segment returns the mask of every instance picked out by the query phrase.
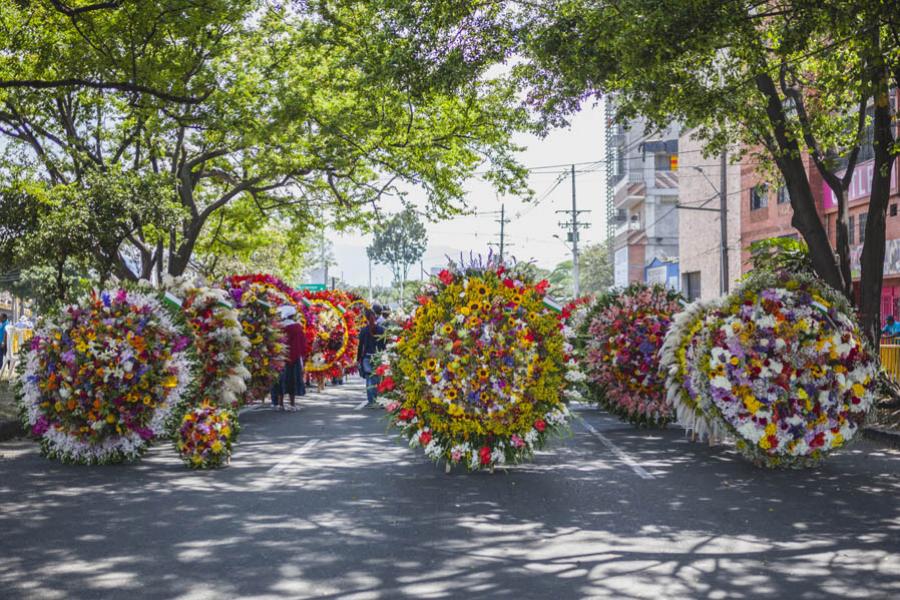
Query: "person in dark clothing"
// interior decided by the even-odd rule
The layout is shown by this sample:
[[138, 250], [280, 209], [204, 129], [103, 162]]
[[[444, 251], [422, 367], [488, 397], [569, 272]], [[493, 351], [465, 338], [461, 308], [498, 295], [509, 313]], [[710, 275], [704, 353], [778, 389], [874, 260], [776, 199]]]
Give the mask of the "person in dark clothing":
[[367, 324], [359, 331], [359, 341], [357, 357], [360, 375], [366, 379], [367, 402], [366, 407], [371, 408], [377, 407], [375, 401], [377, 395], [378, 377], [375, 372], [373, 357], [376, 352], [385, 350], [386, 345], [384, 328], [376, 323], [376, 315], [372, 309], [367, 309], [365, 313]]
[[296, 407], [295, 400], [298, 394], [302, 396], [306, 393], [304, 384], [303, 365], [307, 352], [307, 342], [303, 326], [295, 320], [296, 310], [293, 306], [283, 307], [282, 315], [288, 348], [287, 362], [279, 379], [273, 386], [272, 393], [272, 402], [274, 406], [284, 410], [283, 396], [286, 392], [289, 397], [290, 406], [293, 411]]

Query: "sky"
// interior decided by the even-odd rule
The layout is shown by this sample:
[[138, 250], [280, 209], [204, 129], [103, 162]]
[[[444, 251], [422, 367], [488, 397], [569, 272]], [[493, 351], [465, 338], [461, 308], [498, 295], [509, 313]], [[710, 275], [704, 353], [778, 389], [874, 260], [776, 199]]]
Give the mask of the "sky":
[[[468, 203], [479, 211], [498, 212], [504, 203], [508, 221], [505, 228], [507, 253], [520, 261], [534, 260], [539, 267], [551, 268], [560, 262], [571, 258], [571, 250], [566, 242], [553, 238], [555, 234], [566, 240], [566, 232], [557, 224], [568, 219], [566, 214], [556, 214], [556, 210], [570, 210], [572, 203], [571, 178], [568, 174], [570, 163], [598, 163], [576, 165], [576, 196], [578, 208], [592, 211], [578, 217], [591, 225], [581, 233], [580, 246], [603, 241], [605, 236], [604, 114], [601, 105], [586, 104], [572, 120], [570, 127], [555, 130], [545, 138], [523, 134], [516, 136], [515, 143], [526, 148], [519, 155], [520, 163], [527, 167], [561, 166], [530, 174], [529, 184], [535, 193], [534, 201], [524, 202], [518, 197], [499, 197], [490, 184], [478, 178], [471, 178], [466, 185]], [[448, 255], [456, 258], [461, 253], [488, 254], [488, 243], [499, 241], [499, 215], [465, 216], [426, 225], [428, 232], [428, 245], [422, 263], [426, 277], [431, 268], [446, 265]], [[330, 273], [350, 284], [363, 286], [368, 284], [368, 261], [365, 250], [371, 241], [371, 235], [351, 232], [341, 234], [332, 232], [329, 237], [334, 243], [333, 252], [337, 265], [330, 268]], [[389, 285], [392, 278], [388, 266], [372, 265], [372, 285]], [[410, 269], [410, 280], [420, 276], [419, 265]]]

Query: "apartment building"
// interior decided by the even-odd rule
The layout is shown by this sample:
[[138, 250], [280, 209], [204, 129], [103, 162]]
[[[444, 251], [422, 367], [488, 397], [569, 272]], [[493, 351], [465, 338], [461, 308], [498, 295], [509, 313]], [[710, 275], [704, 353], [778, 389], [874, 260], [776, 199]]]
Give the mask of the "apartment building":
[[665, 276], [666, 284], [675, 289], [680, 287], [677, 264], [679, 245], [679, 216], [677, 208], [679, 189], [678, 166], [678, 127], [673, 127], [661, 132], [648, 131], [644, 120], [637, 120], [624, 127], [612, 123], [610, 107], [607, 108], [607, 186], [611, 248], [614, 264], [614, 283], [617, 287], [647, 280], [647, 267], [652, 264], [655, 270], [661, 262], [666, 265]]
[[[678, 250], [682, 293], [690, 302], [697, 299], [708, 300], [720, 296], [722, 289], [722, 253], [721, 204], [722, 170], [720, 157], [704, 157], [704, 148], [702, 142], [693, 138], [693, 131], [682, 132], [679, 141], [679, 192], [680, 204], [678, 225], [680, 232]], [[726, 165], [726, 239], [728, 270], [728, 289], [732, 288], [741, 275], [741, 214], [742, 201], [741, 178], [742, 164]]]

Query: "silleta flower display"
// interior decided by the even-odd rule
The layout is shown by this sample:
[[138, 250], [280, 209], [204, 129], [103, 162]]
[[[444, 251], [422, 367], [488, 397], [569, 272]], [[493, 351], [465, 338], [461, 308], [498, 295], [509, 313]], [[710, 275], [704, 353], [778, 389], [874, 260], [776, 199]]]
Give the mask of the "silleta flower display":
[[204, 469], [220, 467], [228, 463], [239, 429], [237, 420], [233, 412], [229, 409], [203, 404], [188, 411], [182, 419], [176, 438], [175, 446], [183, 460], [190, 468]]
[[548, 282], [534, 283], [524, 270], [496, 264], [489, 260], [486, 264], [463, 266], [453, 264], [427, 285], [418, 300], [419, 305], [395, 343], [390, 344], [376, 372], [382, 377], [379, 389], [391, 420], [412, 447], [422, 447], [429, 459], [474, 470], [485, 469], [530, 458], [550, 434], [566, 429], [568, 413], [562, 397], [568, 386], [563, 349], [564, 341], [557, 316], [542, 304]]
[[291, 303], [289, 298], [266, 280], [267, 276], [233, 276], [225, 279], [222, 285], [237, 308], [242, 329], [251, 344], [247, 355], [246, 366], [251, 375], [244, 397], [245, 403], [259, 400], [267, 396], [272, 385], [281, 372], [287, 357], [286, 335], [276, 310], [279, 305]]
[[354, 311], [350, 309], [350, 297], [341, 292], [325, 290], [316, 292], [305, 292], [304, 296], [310, 304], [309, 308], [316, 325], [311, 339], [309, 356], [305, 371], [317, 379], [337, 377], [355, 367], [358, 334]]
[[[675, 330], [674, 335], [698, 339], [674, 339], [666, 345], [664, 364], [668, 366], [671, 383], [687, 374], [687, 395], [673, 395], [672, 401], [685, 407], [678, 412], [692, 410], [736, 437], [738, 449], [758, 465], [800, 467], [817, 463], [829, 451], [843, 446], [854, 436], [874, 400], [873, 383], [879, 369], [851, 316], [851, 308], [844, 297], [808, 275], [758, 274], [751, 277], [721, 303], [702, 315], [702, 325]], [[694, 346], [693, 350], [679, 355], [679, 349]]]
[[227, 292], [221, 289], [195, 286], [182, 278], [174, 279], [170, 278], [165, 281], [165, 288], [182, 302], [180, 308], [192, 335], [194, 348], [200, 365], [197, 373], [195, 397], [190, 400], [192, 405], [211, 404], [216, 406], [237, 408], [247, 388], [247, 382], [251, 375], [246, 366], [248, 351], [251, 345], [242, 328], [238, 311], [233, 307]]
[[60, 313], [44, 318], [31, 341], [19, 380], [20, 405], [29, 432], [40, 439], [42, 451], [46, 456], [68, 462], [93, 464], [118, 462], [137, 459], [155, 438], [164, 433], [166, 418], [180, 401], [194, 373], [186, 352], [191, 340], [181, 333], [161, 306], [155, 294], [120, 289], [92, 293], [80, 303], [66, 307]]
[[664, 379], [659, 372], [657, 355], [673, 317], [681, 308], [681, 298], [679, 294], [661, 286], [649, 286], [642, 284], [634, 284], [618, 293], [605, 296], [588, 329], [592, 339], [587, 343], [586, 367], [587, 375], [595, 389], [594, 396], [602, 406], [622, 419], [641, 426], [662, 426], [671, 420], [671, 411], [665, 400]]

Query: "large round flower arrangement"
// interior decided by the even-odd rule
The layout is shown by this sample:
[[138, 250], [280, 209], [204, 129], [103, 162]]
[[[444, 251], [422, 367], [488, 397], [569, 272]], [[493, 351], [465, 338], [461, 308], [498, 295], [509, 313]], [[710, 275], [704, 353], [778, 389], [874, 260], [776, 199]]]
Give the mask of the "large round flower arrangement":
[[93, 292], [80, 303], [68, 306], [59, 313], [45, 318], [31, 340], [19, 381], [20, 404], [25, 422], [31, 433], [40, 439], [42, 451], [46, 456], [68, 462], [93, 464], [118, 462], [137, 459], [155, 438], [165, 432], [165, 423], [170, 412], [180, 401], [191, 380], [193, 370], [186, 350], [191, 342], [174, 324], [153, 293], [120, 289], [112, 291]]
[[207, 404], [203, 404], [192, 409], [183, 416], [176, 438], [176, 447], [182, 459], [189, 467], [201, 469], [221, 467], [230, 460], [233, 445], [239, 432], [238, 420], [231, 410]]
[[686, 383], [685, 393], [672, 396], [680, 413], [690, 411], [734, 435], [739, 450], [760, 465], [799, 467], [817, 463], [828, 451], [844, 446], [854, 435], [874, 401], [873, 383], [879, 369], [852, 318], [848, 301], [812, 276], [763, 273], [751, 277], [718, 306], [699, 316], [702, 324], [676, 330], [665, 351], [664, 364], [669, 366], [670, 383], [676, 384], [680, 376]]
[[222, 285], [237, 308], [241, 327], [250, 344], [245, 364], [251, 376], [244, 397], [245, 401], [250, 402], [260, 399], [267, 395], [272, 385], [283, 369], [287, 354], [286, 335], [277, 311], [278, 306], [289, 303], [290, 299], [277, 289], [252, 277], [240, 276], [232, 276], [224, 280]]
[[681, 298], [679, 294], [664, 287], [633, 284], [619, 293], [605, 297], [599, 310], [588, 327], [592, 339], [587, 343], [586, 368], [588, 378], [597, 389], [595, 397], [602, 406], [622, 419], [641, 426], [662, 426], [671, 420], [671, 412], [665, 400], [664, 379], [660, 374], [657, 354], [673, 317], [681, 308]]
[[719, 300], [706, 302], [696, 301], [686, 306], [684, 310], [674, 316], [659, 353], [660, 361], [660, 374], [666, 377], [666, 401], [674, 409], [676, 422], [689, 432], [701, 438], [708, 437], [718, 439], [728, 433], [721, 428], [716, 420], [710, 419], [703, 406], [697, 401], [698, 397], [694, 382], [694, 370], [699, 360], [698, 351], [705, 320], [709, 313], [718, 306]]
[[321, 380], [326, 378], [337, 377], [350, 370], [355, 366], [358, 341], [358, 334], [354, 310], [350, 309], [350, 298], [343, 293], [329, 290], [315, 292], [305, 291], [304, 296], [309, 303], [309, 308], [316, 325], [309, 346], [309, 357], [306, 364], [306, 372], [315, 378]]
[[183, 278], [165, 280], [165, 287], [172, 296], [181, 301], [180, 309], [193, 337], [195, 350], [200, 364], [196, 384], [196, 394], [190, 403], [194, 406], [209, 404], [237, 409], [251, 375], [246, 365], [250, 343], [242, 328], [239, 314], [232, 304], [226, 291], [220, 289], [193, 285]]
[[510, 271], [489, 261], [486, 265], [461, 266], [453, 264], [424, 289], [417, 308], [395, 343], [391, 344], [377, 371], [383, 378], [379, 387], [391, 420], [412, 447], [422, 447], [427, 457], [437, 462], [445, 461], [448, 467], [461, 464], [470, 470], [485, 469], [530, 458], [535, 450], [543, 446], [549, 434], [566, 427], [568, 412], [562, 398], [567, 385], [563, 347], [564, 341], [556, 315], [542, 305], [547, 282], [534, 283], [524, 269], [514, 268]]

